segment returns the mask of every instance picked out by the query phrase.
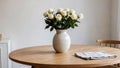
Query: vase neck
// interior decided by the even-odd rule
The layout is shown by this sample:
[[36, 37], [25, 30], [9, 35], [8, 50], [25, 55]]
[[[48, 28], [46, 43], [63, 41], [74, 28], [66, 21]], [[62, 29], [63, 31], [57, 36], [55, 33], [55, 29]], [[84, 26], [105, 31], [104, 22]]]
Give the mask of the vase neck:
[[68, 30], [60, 30], [56, 29], [56, 33], [63, 33], [67, 31]]

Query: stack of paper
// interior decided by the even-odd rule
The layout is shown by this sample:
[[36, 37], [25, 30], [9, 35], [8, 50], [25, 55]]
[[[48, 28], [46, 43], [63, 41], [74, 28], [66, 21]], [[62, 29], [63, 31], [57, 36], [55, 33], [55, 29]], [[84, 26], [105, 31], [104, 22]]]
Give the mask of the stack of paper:
[[109, 58], [113, 58], [117, 57], [117, 55], [111, 54], [109, 54], [105, 52], [77, 52], [76, 51], [75, 56], [85, 59], [89, 60], [100, 59]]

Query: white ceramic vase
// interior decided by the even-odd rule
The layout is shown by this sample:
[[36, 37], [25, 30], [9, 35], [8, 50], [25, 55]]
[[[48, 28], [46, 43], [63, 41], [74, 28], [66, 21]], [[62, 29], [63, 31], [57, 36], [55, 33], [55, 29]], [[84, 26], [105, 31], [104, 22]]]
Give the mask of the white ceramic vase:
[[59, 53], [63, 53], [68, 51], [70, 47], [71, 43], [71, 41], [70, 37], [66, 31], [67, 30], [56, 30], [56, 34], [54, 35], [53, 42], [53, 46], [56, 52]]

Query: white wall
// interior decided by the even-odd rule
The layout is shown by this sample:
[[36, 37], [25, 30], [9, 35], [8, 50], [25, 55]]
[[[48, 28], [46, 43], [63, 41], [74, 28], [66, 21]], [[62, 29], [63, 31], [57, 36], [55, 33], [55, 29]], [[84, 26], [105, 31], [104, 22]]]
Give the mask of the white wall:
[[111, 18], [111, 39], [118, 39], [118, 29], [117, 25], [118, 21], [118, 0], [112, 0], [112, 7], [111, 11], [112, 9], [111, 13], [112, 11]]
[[119, 2], [118, 9], [118, 20], [117, 24], [118, 30], [118, 36], [120, 41], [120, 0], [119, 1], [118, 4]]
[[[111, 0], [72, 0], [33, 0], [0, 0], [0, 34], [1, 32], [4, 36], [4, 38], [8, 38], [11, 40], [12, 44], [12, 50], [16, 49], [30, 46], [41, 45], [52, 44], [52, 39], [55, 32], [56, 31], [51, 32], [48, 30], [44, 30], [45, 25], [43, 16], [42, 16], [44, 12], [45, 11], [50, 8], [56, 9], [59, 8], [67, 8], [74, 9], [78, 12], [80, 12], [84, 13], [85, 17], [84, 20], [81, 21], [80, 26], [72, 30], [73, 29], [68, 30], [69, 35], [70, 34], [72, 42], [72, 44], [94, 44], [96, 43], [96, 39], [109, 39], [110, 37], [110, 10]], [[17, 63], [17, 65], [13, 64], [13, 68], [20, 68], [21, 64], [20, 67]]]
[[110, 27], [111, 31], [111, 39], [120, 40], [120, 0], [112, 0], [112, 7], [111, 20], [111, 29]]

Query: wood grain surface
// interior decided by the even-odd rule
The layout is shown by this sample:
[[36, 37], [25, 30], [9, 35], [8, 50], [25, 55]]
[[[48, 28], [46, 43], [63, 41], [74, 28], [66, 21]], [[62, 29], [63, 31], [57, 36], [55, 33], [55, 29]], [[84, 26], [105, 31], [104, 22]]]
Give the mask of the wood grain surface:
[[[102, 66], [111, 65], [115, 64], [120, 63], [120, 50], [115, 48], [107, 47], [100, 46], [94, 45], [71, 45], [71, 47], [68, 52], [62, 53], [56, 53], [51, 45], [45, 46], [46, 45], [42, 46], [36, 46], [24, 48], [13, 51], [9, 54], [9, 58], [14, 61], [22, 64], [31, 65], [32, 67], [33, 68], [89, 68]], [[76, 51], [77, 52], [97, 52], [99, 51], [104, 51], [111, 54], [115, 54], [118, 56], [115, 58], [109, 59], [93, 60], [86, 60], [79, 58], [74, 55]]]

